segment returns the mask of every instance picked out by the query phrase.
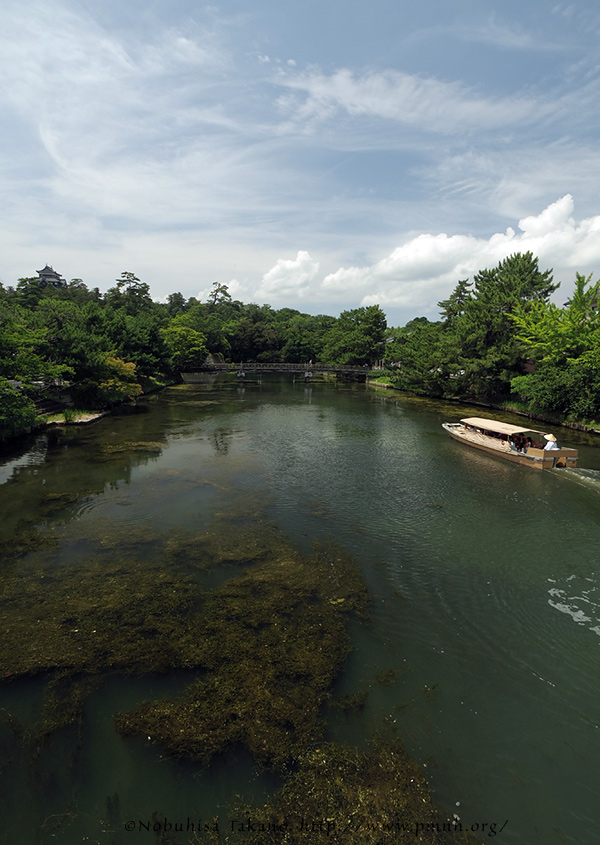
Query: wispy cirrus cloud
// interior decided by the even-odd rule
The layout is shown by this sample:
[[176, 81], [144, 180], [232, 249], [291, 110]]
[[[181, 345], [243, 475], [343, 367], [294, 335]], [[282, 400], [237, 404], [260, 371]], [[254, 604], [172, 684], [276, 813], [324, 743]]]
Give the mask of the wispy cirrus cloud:
[[522, 51], [545, 52], [564, 52], [567, 48], [563, 41], [558, 39], [552, 40], [540, 38], [539, 31], [512, 23], [501, 22], [492, 17], [483, 24], [467, 26], [455, 26], [454, 31], [457, 36], [466, 42], [486, 44], [505, 49]]
[[[582, 215], [591, 220], [598, 211], [593, 174], [599, 169], [597, 103], [600, 90], [593, 25], [598, 16], [590, 4], [585, 15], [560, 3], [542, 18], [540, 0], [517, 15], [507, 15], [490, 0], [478, 0], [473, 14], [447, 16], [442, 0], [407, 15], [390, 6], [389, 19], [360, 13], [355, 32], [351, 13], [312, 40], [303, 36], [325, 19], [292, 2], [284, 14], [271, 0], [259, 0], [239, 14], [185, 0], [106, 2], [5, 0], [0, 6], [0, 69], [5, 83], [0, 93], [0, 199], [3, 209], [0, 275], [8, 284], [47, 260], [62, 272], [105, 287], [126, 267], [147, 279], [159, 297], [176, 288], [191, 296], [216, 280], [235, 283], [238, 298], [268, 300], [278, 305], [298, 303], [308, 309], [349, 307], [378, 298], [424, 310], [461, 276], [501, 257], [502, 250], [537, 244], [549, 256], [552, 237], [541, 243], [515, 225], [561, 196], [574, 195]], [[560, 269], [584, 254], [582, 229], [576, 238], [566, 224], [553, 230], [554, 242], [565, 246], [552, 263]], [[440, 43], [449, 46], [448, 58], [440, 55]], [[477, 61], [461, 60], [472, 48]], [[401, 39], [391, 33], [401, 23]]]
[[489, 130], [533, 123], [553, 113], [553, 106], [546, 102], [524, 96], [492, 98], [479, 95], [462, 83], [449, 81], [391, 70], [360, 75], [348, 69], [341, 69], [327, 75], [318, 70], [281, 75], [277, 83], [298, 94], [296, 98], [281, 98], [280, 103], [282, 109], [292, 112], [291, 122], [296, 125], [312, 121], [332, 119], [339, 110], [356, 117], [365, 116], [379, 118], [442, 135]]
[[[213, 225], [236, 208], [242, 215], [253, 192], [260, 197], [263, 184], [247, 141], [261, 133], [231, 101], [242, 94], [230, 79], [231, 55], [223, 29], [211, 14], [203, 25], [186, 17], [185, 24], [134, 31], [110, 29], [66, 3], [46, 4], [33, 1], [26, 8], [9, 0], [2, 14], [3, 35], [0, 68], [5, 80], [0, 106], [4, 126], [11, 126], [12, 136], [25, 135], [30, 146], [26, 179], [45, 209], [40, 229], [59, 242], [82, 230], [77, 225], [65, 229], [63, 219], [70, 214], [102, 220], [109, 229], [119, 226], [123, 232], [140, 226], [156, 229]], [[1, 160], [2, 190], [13, 221], [31, 219], [31, 206], [9, 188], [22, 142], [13, 139], [15, 158]], [[242, 140], [242, 125], [248, 130]]]

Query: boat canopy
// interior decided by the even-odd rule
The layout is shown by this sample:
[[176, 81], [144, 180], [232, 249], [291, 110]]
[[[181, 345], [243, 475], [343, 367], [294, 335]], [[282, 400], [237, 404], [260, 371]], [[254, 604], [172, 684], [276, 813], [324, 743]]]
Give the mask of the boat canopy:
[[468, 425], [485, 430], [507, 435], [512, 435], [527, 432], [543, 436], [543, 432], [526, 427], [521, 427], [494, 420], [482, 418], [466, 418], [461, 420], [463, 424]]

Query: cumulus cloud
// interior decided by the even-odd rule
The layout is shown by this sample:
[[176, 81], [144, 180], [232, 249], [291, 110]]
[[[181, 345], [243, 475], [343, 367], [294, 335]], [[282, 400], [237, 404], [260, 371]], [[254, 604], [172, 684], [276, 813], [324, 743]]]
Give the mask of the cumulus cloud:
[[370, 266], [341, 268], [325, 277], [322, 283], [323, 290], [336, 297], [350, 290], [354, 292], [361, 305], [379, 304], [403, 307], [418, 307], [429, 309], [438, 299], [437, 292], [491, 263], [496, 263], [503, 254], [508, 243], [514, 241], [514, 233], [509, 229], [503, 236], [495, 235], [486, 242], [471, 236], [439, 234], [423, 234], [398, 247], [389, 255]]
[[279, 259], [273, 267], [263, 275], [262, 281], [256, 291], [257, 296], [269, 298], [274, 296], [278, 299], [288, 297], [303, 299], [311, 289], [310, 283], [316, 278], [320, 268], [319, 262], [313, 260], [307, 251], [298, 251], [296, 259]]
[[407, 305], [432, 307], [431, 295], [440, 296], [460, 279], [471, 276], [479, 270], [494, 265], [512, 253], [530, 251], [538, 257], [542, 266], [553, 266], [561, 273], [571, 270], [582, 269], [593, 263], [600, 265], [600, 216], [584, 220], [577, 224], [573, 218], [574, 202], [571, 195], [566, 195], [546, 208], [539, 215], [522, 218], [518, 224], [519, 234], [509, 227], [504, 233], [496, 233], [487, 239], [458, 235], [420, 235], [394, 250], [390, 255], [369, 267], [340, 269], [323, 280], [323, 288], [339, 291], [347, 286], [364, 293], [360, 304], [370, 304], [375, 299], [383, 305]]
[[510, 254], [530, 251], [539, 258], [541, 269], [554, 268], [556, 281], [573, 282], [575, 271], [588, 272], [600, 267], [600, 215], [577, 222], [573, 217], [574, 203], [572, 195], [565, 195], [536, 215], [525, 217], [518, 222], [518, 233], [511, 227], [486, 239], [462, 234], [420, 234], [394, 249], [389, 255], [369, 265], [342, 267], [318, 280], [318, 266], [305, 251], [300, 253], [295, 261], [280, 260], [262, 279], [269, 280], [263, 291], [278, 295], [282, 291], [288, 296], [296, 292], [306, 300], [310, 295], [315, 302], [346, 302], [353, 298], [356, 305], [379, 304], [383, 307], [403, 308], [435, 316], [437, 302], [448, 294], [460, 279], [472, 277], [479, 270], [496, 265]]

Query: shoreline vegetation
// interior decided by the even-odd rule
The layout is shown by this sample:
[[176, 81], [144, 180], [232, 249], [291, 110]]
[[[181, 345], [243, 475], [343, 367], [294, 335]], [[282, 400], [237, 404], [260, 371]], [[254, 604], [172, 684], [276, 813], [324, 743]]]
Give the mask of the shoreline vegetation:
[[[588, 424], [532, 411], [513, 404], [495, 404], [452, 398], [440, 400], [445, 403], [468, 407], [468, 406], [481, 407], [496, 411], [503, 412], [550, 424], [554, 426], [563, 427], [592, 434], [600, 434], [600, 423], [592, 422]], [[437, 398], [435, 397], [428, 397], [422, 394], [413, 394], [397, 386], [390, 381], [386, 381], [386, 376], [376, 376], [367, 379], [367, 383], [370, 387], [396, 391], [424, 398]]]
[[220, 360], [365, 366], [385, 376], [391, 386], [407, 393], [499, 409], [574, 428], [600, 432], [600, 282], [576, 273], [574, 295], [560, 308], [550, 300], [560, 286], [531, 253], [517, 254], [475, 274], [472, 280], [460, 280], [447, 300], [439, 302], [440, 320], [418, 317], [399, 328], [388, 327], [384, 311], [376, 304], [341, 312], [338, 317], [306, 314], [295, 310], [233, 300], [226, 285], [215, 282], [206, 303], [173, 292], [162, 303], [152, 300], [149, 285], [127, 271], [104, 294], [77, 278], [61, 286], [43, 285], [38, 278], [21, 278], [15, 287], [0, 287], [0, 445], [41, 425], [43, 413], [70, 413], [74, 409], [103, 412], [181, 379], [181, 373], [202, 365], [209, 355], [222, 356]]

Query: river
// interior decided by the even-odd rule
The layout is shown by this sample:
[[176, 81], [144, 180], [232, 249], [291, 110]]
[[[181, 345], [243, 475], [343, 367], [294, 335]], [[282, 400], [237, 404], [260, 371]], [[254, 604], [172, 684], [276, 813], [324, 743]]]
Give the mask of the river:
[[[361, 747], [382, 728], [397, 731], [413, 757], [423, 764], [436, 803], [477, 831], [504, 828], [496, 840], [515, 845], [592, 845], [600, 835], [600, 698], [598, 688], [600, 661], [600, 440], [554, 428], [560, 442], [580, 449], [580, 471], [535, 472], [471, 450], [449, 439], [440, 424], [474, 411], [354, 384], [306, 383], [276, 376], [243, 382], [226, 380], [176, 386], [144, 399], [138, 413], [109, 416], [89, 426], [70, 426], [37, 436], [5, 458], [0, 468], [3, 627], [20, 631], [13, 647], [31, 661], [51, 632], [43, 616], [57, 592], [80, 613], [71, 623], [74, 637], [86, 610], [98, 612], [90, 595], [80, 598], [78, 585], [95, 582], [98, 561], [134, 595], [140, 566], [198, 534], [217, 536], [224, 524], [265, 527], [308, 556], [315, 543], [336, 543], [356, 559], [371, 596], [371, 621], [351, 623], [352, 650], [335, 685], [335, 696], [362, 693], [365, 706], [350, 713], [329, 709], [328, 738]], [[0, 769], [3, 809], [0, 842], [155, 842], [153, 833], [125, 834], [127, 820], [226, 816], [232, 800], [265, 801], [278, 783], [242, 752], [222, 753], [209, 767], [163, 754], [159, 744], [115, 732], [114, 715], [149, 699], [181, 692], [190, 679], [185, 672], [118, 672], [83, 693], [82, 718], [41, 738], [34, 730], [48, 704], [48, 673], [20, 678], [18, 658], [0, 689]], [[237, 571], [224, 550], [220, 565], [201, 572], [202, 590], [214, 590]], [[13, 608], [34, 606], [37, 618], [19, 619]], [[164, 585], [158, 564], [150, 575]], [[169, 622], [157, 614], [154, 631]], [[114, 613], [115, 630], [127, 622]]]

